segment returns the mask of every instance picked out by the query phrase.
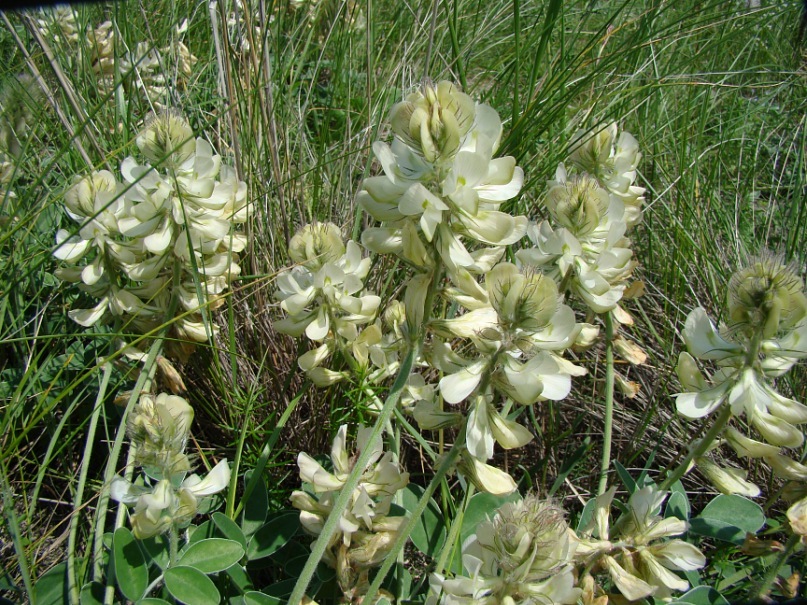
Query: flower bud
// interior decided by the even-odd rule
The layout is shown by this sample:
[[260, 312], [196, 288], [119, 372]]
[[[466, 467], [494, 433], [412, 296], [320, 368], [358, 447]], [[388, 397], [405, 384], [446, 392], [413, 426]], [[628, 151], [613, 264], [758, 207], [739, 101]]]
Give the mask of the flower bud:
[[715, 464], [705, 457], [700, 457], [695, 460], [698, 467], [712, 484], [719, 491], [724, 494], [730, 495], [735, 494], [750, 497], [757, 497], [760, 493], [759, 487], [745, 480], [747, 473], [738, 469], [721, 467]]
[[193, 418], [193, 409], [183, 398], [162, 393], [155, 398], [148, 394], [142, 395], [127, 422], [127, 431], [132, 442], [136, 447], [137, 463], [144, 467], [149, 474], [159, 479], [167, 479], [176, 474], [188, 472], [190, 465], [184, 451]]
[[427, 83], [421, 91], [417, 91], [409, 95], [406, 100], [393, 106], [390, 118], [393, 132], [429, 162], [450, 159], [459, 148], [461, 139], [470, 129], [474, 123], [475, 105], [473, 99], [460, 91], [456, 85], [447, 81], [442, 81], [435, 87]]
[[796, 534], [803, 536], [807, 536], [807, 496], [794, 504], [787, 510], [787, 515], [792, 531]]
[[764, 338], [772, 338], [781, 332], [790, 330], [807, 317], [807, 298], [804, 293], [804, 283], [793, 268], [785, 264], [775, 257], [767, 257], [752, 262], [749, 266], [738, 271], [730, 278], [728, 299], [729, 319], [735, 328], [740, 330], [749, 337], [759, 330]]
[[315, 223], [305, 225], [292, 237], [289, 243], [289, 255], [293, 262], [302, 264], [312, 270], [316, 270], [328, 263], [334, 262], [344, 255], [346, 251], [340, 228], [332, 223]]
[[136, 143], [141, 152], [152, 162], [156, 164], [163, 164], [170, 167], [177, 167], [190, 158], [196, 151], [196, 145], [193, 131], [185, 117], [175, 110], [167, 110], [149, 119], [144, 130], [137, 136]]

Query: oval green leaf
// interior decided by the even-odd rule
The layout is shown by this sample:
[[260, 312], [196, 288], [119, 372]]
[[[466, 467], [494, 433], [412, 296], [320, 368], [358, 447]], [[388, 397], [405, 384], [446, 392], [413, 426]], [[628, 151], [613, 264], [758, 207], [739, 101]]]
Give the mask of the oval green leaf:
[[184, 566], [175, 566], [166, 570], [164, 574], [165, 586], [174, 598], [186, 605], [218, 605], [220, 601], [220, 594], [212, 580], [203, 573], [195, 568]]
[[132, 601], [136, 601], [142, 597], [148, 585], [148, 569], [142, 552], [131, 531], [125, 527], [120, 527], [114, 532], [113, 539], [114, 567], [118, 588], [125, 597]]
[[717, 495], [704, 509], [698, 516], [691, 519], [690, 524], [690, 531], [699, 535], [718, 539], [740, 545], [744, 542], [746, 533], [755, 534], [765, 523], [765, 516], [760, 506], [744, 497], [736, 495]]
[[232, 520], [224, 514], [219, 512], [217, 512], [212, 514], [212, 520], [218, 529], [225, 538], [236, 541], [246, 550], [247, 544], [246, 538], [240, 527]]
[[251, 591], [244, 594], [243, 598], [246, 605], [279, 605], [283, 602], [280, 598], [255, 591]]
[[248, 543], [247, 554], [249, 560], [255, 560], [270, 556], [288, 542], [297, 532], [300, 526], [298, 511], [282, 511], [274, 516], [253, 535]]
[[177, 561], [179, 565], [192, 567], [206, 574], [216, 573], [224, 570], [235, 564], [244, 556], [245, 550], [238, 542], [220, 538], [208, 538], [190, 545]]

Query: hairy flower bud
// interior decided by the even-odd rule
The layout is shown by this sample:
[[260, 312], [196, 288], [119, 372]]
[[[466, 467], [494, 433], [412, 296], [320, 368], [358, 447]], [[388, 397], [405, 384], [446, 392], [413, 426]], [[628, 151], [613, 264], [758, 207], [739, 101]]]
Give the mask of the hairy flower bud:
[[188, 122], [179, 112], [172, 110], [166, 110], [148, 120], [145, 129], [136, 137], [136, 144], [141, 151], [151, 162], [163, 164], [170, 167], [177, 167], [187, 160], [194, 154], [196, 147], [193, 131]]
[[187, 472], [191, 466], [184, 451], [193, 418], [193, 409], [183, 398], [163, 393], [154, 397], [150, 394], [142, 395], [127, 422], [127, 431], [132, 442], [136, 447], [137, 463], [143, 467], [149, 475], [161, 479], [168, 479], [177, 474]]
[[807, 298], [804, 293], [804, 284], [793, 268], [774, 257], [764, 257], [753, 262], [749, 266], [737, 271], [730, 279], [728, 296], [729, 318], [733, 328], [749, 336], [760, 330], [763, 338], [773, 338], [778, 334], [792, 329], [807, 317]]
[[289, 241], [289, 255], [293, 262], [302, 264], [312, 270], [316, 270], [328, 263], [334, 262], [345, 254], [345, 247], [339, 227], [332, 223], [315, 223], [304, 225]]
[[474, 122], [475, 104], [471, 97], [461, 92], [455, 84], [442, 80], [436, 87], [426, 83], [422, 91], [417, 91], [409, 95], [406, 100], [395, 105], [392, 109], [390, 119], [394, 133], [423, 156], [426, 161], [431, 162], [451, 158], [459, 148], [461, 139], [470, 129]]

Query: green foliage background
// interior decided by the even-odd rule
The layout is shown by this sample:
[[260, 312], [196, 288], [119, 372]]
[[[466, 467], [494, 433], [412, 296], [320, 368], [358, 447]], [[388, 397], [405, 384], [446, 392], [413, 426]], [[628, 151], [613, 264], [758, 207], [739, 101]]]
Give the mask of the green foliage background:
[[[669, 463], [689, 437], [690, 427], [673, 416], [671, 395], [677, 388], [671, 369], [681, 345], [678, 331], [688, 311], [699, 304], [719, 318], [729, 273], [752, 255], [773, 250], [803, 269], [807, 254], [805, 107], [807, 103], [805, 60], [794, 42], [799, 15], [798, 2], [772, 2], [752, 11], [739, 2], [634, 0], [602, 1], [451, 0], [417, 3], [388, 1], [252, 2], [129, 1], [75, 6], [80, 50], [36, 40], [36, 13], [5, 13], [0, 31], [0, 80], [11, 86], [17, 73], [37, 74], [48, 91], [24, 95], [35, 117], [6, 195], [0, 205], [0, 475], [4, 509], [0, 551], [6, 581], [18, 584], [23, 575], [36, 579], [65, 557], [68, 520], [80, 514], [77, 554], [83, 556], [101, 473], [91, 476], [85, 501], [74, 511], [75, 472], [85, 453], [85, 431], [102, 377], [98, 358], [110, 353], [111, 333], [103, 328], [88, 333], [66, 317], [79, 295], [54, 278], [54, 232], [70, 224], [62, 209], [63, 194], [75, 175], [106, 167], [114, 171], [128, 154], [149, 110], [127, 73], [116, 73], [116, 89], [103, 93], [91, 68], [85, 29], [112, 20], [118, 55], [144, 41], [161, 47], [180, 36], [199, 59], [185, 90], [171, 90], [171, 101], [247, 181], [254, 210], [243, 275], [218, 318], [222, 334], [182, 368], [197, 415], [194, 444], [201, 466], [225, 456], [251, 468], [278, 420], [298, 393], [302, 398], [271, 452], [268, 509], [280, 510], [297, 481], [293, 460], [298, 451], [325, 452], [338, 424], [363, 417], [365, 403], [357, 392], [305, 390], [296, 366], [298, 344], [274, 332], [273, 277], [289, 263], [285, 243], [296, 228], [311, 220], [333, 221], [356, 236], [368, 222], [353, 200], [363, 178], [378, 171], [371, 154], [371, 142], [388, 136], [385, 121], [389, 107], [425, 78], [456, 80], [473, 96], [492, 105], [506, 122], [502, 153], [514, 155], [526, 173], [525, 189], [509, 211], [542, 217], [542, 195], [577, 128], [615, 119], [639, 140], [644, 155], [639, 183], [647, 189], [647, 211], [633, 240], [647, 294], [631, 307], [638, 322], [632, 333], [650, 355], [647, 366], [627, 371], [643, 387], [638, 399], [622, 401], [617, 413], [615, 457], [626, 466], [642, 467], [653, 452], [657, 466]], [[580, 381], [569, 400], [537, 410], [544, 439], [521, 456], [504, 461], [524, 485], [548, 491], [574, 452], [583, 457], [566, 478], [585, 493], [594, 483], [602, 406], [595, 379]], [[91, 450], [92, 468], [101, 469], [121, 413], [112, 400], [134, 383], [131, 369], [121, 363], [112, 376], [98, 441]], [[398, 267], [379, 259], [370, 276], [382, 297], [393, 294]], [[804, 401], [807, 382], [797, 368], [784, 391]], [[405, 444], [404, 458], [412, 469], [421, 467], [416, 444]], [[584, 360], [596, 378], [596, 353]], [[175, 29], [187, 17], [187, 33]]]

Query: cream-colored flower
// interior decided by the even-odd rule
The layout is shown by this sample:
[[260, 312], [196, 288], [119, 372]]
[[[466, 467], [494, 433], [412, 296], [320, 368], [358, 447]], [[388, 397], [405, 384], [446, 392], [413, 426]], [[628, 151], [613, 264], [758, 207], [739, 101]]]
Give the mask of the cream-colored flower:
[[184, 451], [193, 418], [193, 410], [186, 400], [177, 396], [162, 393], [154, 397], [149, 394], [142, 395], [127, 421], [127, 432], [131, 441], [136, 448], [136, 463], [144, 468], [149, 475], [157, 479], [170, 479], [179, 473], [183, 474], [191, 468]]
[[807, 536], [807, 498], [804, 498], [791, 505], [787, 512], [787, 516], [792, 530], [794, 533], [802, 536]]
[[753, 498], [760, 495], [760, 488], [756, 485], [746, 480], [747, 472], [739, 469], [727, 467], [721, 467], [714, 463], [706, 457], [700, 457], [695, 460], [697, 466], [703, 473], [712, 485], [721, 493], [730, 495], [735, 494]]
[[160, 480], [152, 487], [134, 485], [122, 477], [116, 476], [113, 480], [110, 494], [113, 499], [129, 506], [134, 506], [134, 511], [131, 515], [132, 530], [136, 539], [144, 539], [164, 533], [173, 526], [179, 529], [186, 527], [197, 513], [201, 500], [225, 489], [229, 485], [230, 469], [226, 460], [221, 460], [204, 479], [194, 474], [185, 479], [177, 489], [169, 479]]
[[478, 525], [475, 532], [463, 545], [463, 566], [465, 574], [448, 579], [438, 573], [431, 576], [430, 585], [433, 597], [439, 597], [439, 602], [448, 605], [480, 603], [487, 605], [505, 605], [520, 604], [535, 605], [548, 603], [575, 604], [582, 591], [574, 586], [571, 562], [574, 546], [569, 537], [569, 529], [564, 518], [564, 511], [551, 502], [528, 496], [522, 501], [506, 504], [497, 511], [492, 521], [485, 521]]
[[402, 102], [395, 105], [391, 111], [390, 120], [393, 131], [397, 136], [424, 157], [427, 162], [449, 161], [459, 148], [461, 140], [473, 126], [475, 114], [475, 103], [469, 96], [461, 92], [455, 84], [447, 81], [441, 81], [435, 86], [427, 84], [422, 90], [413, 92]]

